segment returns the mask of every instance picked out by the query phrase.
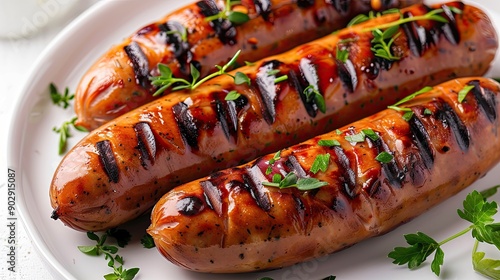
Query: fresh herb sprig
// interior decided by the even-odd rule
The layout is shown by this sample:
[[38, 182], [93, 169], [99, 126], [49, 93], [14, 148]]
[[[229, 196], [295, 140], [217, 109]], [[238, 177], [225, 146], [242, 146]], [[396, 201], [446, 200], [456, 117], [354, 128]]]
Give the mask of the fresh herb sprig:
[[155, 245], [154, 240], [152, 236], [146, 233], [141, 239], [140, 241], [144, 248], [150, 249], [155, 247]]
[[326, 113], [326, 103], [324, 98], [319, 91], [314, 85], [309, 85], [304, 89], [303, 93], [305, 97], [307, 102], [310, 102], [314, 100], [314, 102], [318, 108], [319, 112]]
[[69, 93], [69, 88], [67, 87], [65, 88], [64, 93], [61, 94], [58, 90], [54, 83], [50, 83], [49, 87], [49, 91], [51, 99], [53, 103], [54, 104], [61, 107], [65, 109], [70, 106], [70, 101], [74, 99], [75, 95]]
[[[373, 27], [365, 29], [363, 31], [371, 31], [373, 36], [372, 42], [373, 44], [371, 49], [374, 53], [374, 55], [388, 60], [393, 61], [401, 59], [401, 57], [394, 55], [392, 51], [392, 45], [399, 35], [400, 37], [399, 26], [405, 23], [417, 21], [422, 20], [429, 20], [446, 23], [449, 21], [439, 14], [443, 12], [443, 9], [435, 9], [423, 15], [405, 18], [400, 12], [400, 19], [396, 21], [391, 22]], [[457, 9], [453, 9], [454, 12]]]
[[81, 126], [75, 125], [77, 118], [78, 117], [73, 117], [72, 119], [68, 121], [64, 121], [60, 127], [55, 127], [54, 126], [53, 131], [60, 134], [59, 135], [58, 154], [61, 155], [65, 153], [67, 147], [67, 143], [68, 139], [72, 136], [70, 129], [72, 127], [77, 130], [83, 132], [87, 132], [89, 131], [85, 128]]
[[410, 120], [414, 113], [411, 109], [412, 108], [401, 107], [399, 106], [411, 100], [420, 95], [428, 92], [432, 90], [434, 88], [432, 87], [427, 86], [415, 92], [414, 93], [407, 96], [399, 101], [393, 105], [388, 106], [389, 109], [392, 109], [397, 111], [404, 112], [403, 119], [407, 120], [406, 121]]
[[379, 17], [383, 15], [394, 13], [400, 13], [400, 9], [396, 8], [391, 9], [380, 12], [377, 12], [371, 11], [366, 15], [364, 14], [360, 14], [355, 17], [348, 23], [347, 27], [350, 27], [354, 25], [359, 24], [372, 19]]
[[226, 75], [231, 76], [235, 80], [235, 84], [249, 83], [250, 80], [246, 74], [239, 72], [234, 76], [226, 72], [235, 62], [242, 50], [238, 50], [235, 54], [225, 65], [221, 66], [217, 65], [215, 66], [218, 70], [199, 80], [200, 76], [200, 73], [196, 67], [192, 64], [190, 64], [191, 77], [192, 77], [191, 81], [181, 78], [174, 77], [171, 69], [167, 65], [159, 63], [158, 70], [161, 75], [150, 77], [152, 85], [159, 87], [157, 91], [152, 96], [157, 96], [164, 92], [168, 88], [172, 87], [172, 91], [176, 91], [184, 89], [193, 90], [205, 82], [217, 76]]
[[104, 244], [109, 236], [113, 236], [117, 238], [118, 244], [126, 244], [130, 238], [130, 235], [123, 234], [123, 230], [119, 231], [110, 231], [108, 230], [100, 237], [93, 232], [87, 232], [87, 237], [92, 240], [96, 241], [96, 245], [90, 245], [78, 246], [78, 249], [84, 254], [92, 256], [97, 256], [104, 255], [106, 260], [108, 260], [108, 266], [113, 269], [113, 272], [103, 276], [107, 280], [132, 280], [139, 271], [139, 268], [133, 268], [127, 269], [123, 268], [124, 261], [122, 257], [117, 254], [119, 249], [116, 246]]
[[463, 219], [471, 223], [471, 225], [448, 238], [438, 242], [424, 233], [420, 232], [404, 235], [409, 247], [397, 247], [387, 255], [393, 259], [394, 264], [402, 265], [407, 264], [408, 268], [412, 269], [421, 265], [428, 257], [434, 253], [434, 257], [431, 263], [431, 270], [439, 277], [441, 268], [444, 262], [444, 252], [441, 247], [446, 243], [470, 232], [475, 240], [472, 257], [474, 269], [478, 272], [484, 275], [496, 275], [496, 280], [500, 274], [500, 261], [484, 259], [484, 252], [477, 252], [478, 243], [481, 242], [494, 245], [500, 249], [500, 223], [496, 222], [493, 217], [497, 212], [497, 203], [485, 201], [487, 198], [495, 193], [500, 186], [499, 184], [483, 192], [473, 191], [469, 193], [463, 202], [463, 209], [457, 210], [458, 215]]
[[205, 18], [206, 21], [212, 21], [222, 19], [226, 19], [228, 20], [232, 23], [236, 25], [240, 25], [245, 23], [249, 21], [250, 17], [245, 13], [239, 11], [231, 10], [234, 5], [240, 4], [241, 1], [226, 0], [225, 6], [223, 10], [216, 14]]
[[263, 185], [272, 187], [276, 187], [281, 189], [294, 187], [298, 189], [304, 191], [311, 190], [325, 186], [329, 184], [327, 182], [321, 181], [315, 178], [300, 178], [294, 173], [290, 171], [284, 178], [279, 174], [274, 174], [272, 182], [262, 182]]

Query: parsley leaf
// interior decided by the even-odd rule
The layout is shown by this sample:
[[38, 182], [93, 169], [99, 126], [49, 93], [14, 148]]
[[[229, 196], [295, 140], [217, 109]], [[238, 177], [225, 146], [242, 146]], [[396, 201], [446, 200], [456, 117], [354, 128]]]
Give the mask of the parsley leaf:
[[404, 236], [407, 242], [411, 246], [407, 247], [396, 247], [393, 251], [389, 253], [389, 257], [394, 259], [393, 263], [400, 265], [407, 264], [408, 268], [412, 269], [417, 267], [421, 265], [426, 259], [429, 256], [440, 246], [436, 241], [427, 235], [421, 232], [417, 232], [416, 234], [408, 234]]
[[144, 248], [151, 249], [149, 248], [154, 248], [155, 246], [154, 240], [153, 240], [152, 236], [146, 233], [141, 239], [140, 241]]
[[311, 172], [315, 174], [319, 171], [326, 172], [327, 169], [329, 165], [330, 155], [331, 154], [327, 153], [325, 154], [321, 154], [317, 155], [310, 169]]

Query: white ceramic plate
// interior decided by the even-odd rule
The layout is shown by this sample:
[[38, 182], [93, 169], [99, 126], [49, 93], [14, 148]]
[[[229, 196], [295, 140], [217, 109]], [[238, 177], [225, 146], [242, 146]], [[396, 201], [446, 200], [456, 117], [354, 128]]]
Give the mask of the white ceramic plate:
[[[24, 86], [24, 93], [17, 106], [11, 127], [8, 160], [9, 167], [15, 170], [17, 175], [17, 191], [19, 212], [30, 236], [55, 278], [68, 279], [100, 279], [110, 271], [103, 257], [90, 257], [83, 254], [77, 249], [77, 245], [93, 245], [84, 233], [78, 232], [64, 226], [61, 222], [50, 219], [51, 208], [47, 191], [53, 174], [61, 158], [57, 154], [58, 136], [51, 129], [74, 116], [72, 109], [64, 110], [52, 105], [47, 92], [49, 83], [53, 82], [60, 87], [75, 88], [81, 76], [96, 59], [113, 44], [117, 43], [143, 25], [159, 18], [168, 11], [183, 5], [185, 1], [165, 0], [117, 0], [100, 2], [68, 26], [43, 52], [32, 70], [29, 84]], [[413, 272], [392, 264], [387, 254], [395, 246], [404, 245], [403, 234], [422, 231], [440, 240], [468, 226], [455, 214], [466, 194], [473, 189], [483, 189], [500, 183], [500, 179], [496, 176], [500, 170], [499, 164], [493, 171], [469, 188], [407, 224], [381, 237], [373, 238], [330, 256], [284, 269], [266, 272], [235, 275], [214, 275], [189, 272], [169, 263], [154, 249], [144, 249], [139, 241], [148, 223], [147, 216], [126, 226], [133, 235], [132, 243], [120, 252], [126, 261], [125, 268], [139, 267], [140, 271], [136, 279], [248, 279], [257, 280], [266, 275], [275, 279], [320, 279], [333, 274], [339, 279], [410, 279], [435, 278], [427, 264]], [[470, 254], [473, 243], [471, 238], [464, 237], [445, 246], [445, 262], [441, 278], [450, 279], [483, 279], [472, 270]], [[476, 3], [486, 8], [500, 31], [500, 9], [495, 1], [478, 0], [467, 2]], [[498, 57], [488, 75], [500, 77], [500, 63]], [[71, 147], [85, 134], [76, 134], [68, 141]], [[500, 258], [499, 252], [487, 249], [493, 258]]]

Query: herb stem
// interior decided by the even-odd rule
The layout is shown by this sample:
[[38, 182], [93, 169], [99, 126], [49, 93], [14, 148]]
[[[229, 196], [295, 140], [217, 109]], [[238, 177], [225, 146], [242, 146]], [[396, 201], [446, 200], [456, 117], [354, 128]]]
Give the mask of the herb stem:
[[435, 15], [439, 13], [443, 12], [443, 9], [436, 9], [434, 10], [427, 13], [427, 14], [405, 18], [400, 19], [396, 21], [388, 23], [375, 26], [374, 27], [366, 28], [362, 31], [368, 32], [366, 31], [372, 31], [376, 29], [384, 29], [389, 28], [394, 26], [398, 26], [405, 23], [417, 21], [422, 20], [427, 20], [431, 19], [437, 21], [446, 22], [448, 21], [443, 21], [444, 18]]
[[454, 239], [466, 234], [467, 233], [472, 230], [474, 226], [472, 225], [455, 234], [445, 239], [438, 243], [439, 245], [440, 246]]
[[[241, 52], [241, 50], [238, 50], [228, 63], [227, 63], [218, 69], [220, 70], [209, 75], [203, 78], [194, 84], [192, 85], [190, 89], [193, 90], [205, 82], [213, 78], [221, 75], [226, 74], [226, 70], [235, 63], [236, 60]], [[230, 76], [232, 75], [227, 74]]]

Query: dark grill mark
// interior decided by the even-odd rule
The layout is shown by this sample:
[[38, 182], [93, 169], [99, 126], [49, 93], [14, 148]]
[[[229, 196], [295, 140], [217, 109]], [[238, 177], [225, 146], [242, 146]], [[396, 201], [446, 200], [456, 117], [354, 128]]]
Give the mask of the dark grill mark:
[[104, 170], [110, 181], [117, 183], [119, 179], [119, 169], [116, 162], [112, 149], [111, 144], [109, 140], [104, 140], [96, 143], [96, 148], [99, 154], [100, 161], [104, 168]]
[[267, 212], [271, 209], [271, 202], [268, 196], [264, 191], [262, 185], [262, 181], [266, 180], [264, 176], [258, 167], [259, 166], [254, 166], [245, 170], [247, 172], [243, 174], [244, 188], [249, 191], [255, 201], [260, 208]]
[[138, 142], [137, 148], [141, 155], [141, 163], [144, 168], [147, 168], [147, 162], [153, 164], [155, 159], [156, 153], [156, 144], [155, 137], [148, 123], [144, 122], [140, 122], [135, 125], [134, 128]]
[[351, 93], [356, 89], [358, 81], [358, 79], [355, 68], [351, 60], [347, 59], [345, 63], [342, 62], [338, 60], [336, 60], [338, 76], [343, 83], [347, 90]]
[[410, 129], [412, 133], [412, 139], [414, 143], [417, 147], [419, 151], [425, 166], [429, 171], [432, 167], [434, 162], [434, 155], [430, 145], [430, 138], [428, 133], [425, 127], [421, 121], [420, 118], [415, 115], [409, 120]]
[[366, 67], [364, 71], [368, 78], [373, 80], [377, 78], [381, 70], [386, 70], [384, 71], [390, 70], [391, 67], [393, 62], [384, 58], [383, 58], [376, 56], [372, 58], [370, 63], [368, 67]]
[[[427, 41], [425, 40], [425, 29], [417, 24], [416, 22], [409, 22], [402, 25], [403, 30], [407, 37], [408, 46], [414, 55], [419, 57], [422, 55], [423, 47], [423, 42]], [[405, 12], [403, 15], [404, 18], [410, 18], [414, 16], [409, 12]]]
[[315, 2], [315, 0], [298, 0], [297, 3], [298, 6], [302, 8], [305, 8], [313, 6]]
[[350, 6], [350, 0], [332, 0], [331, 2], [338, 13], [342, 15], [346, 14], [349, 10]]
[[298, 178], [303, 178], [307, 176], [306, 172], [305, 171], [300, 164], [295, 156], [292, 155], [291, 154], [285, 162], [286, 167], [288, 168], [290, 172], [295, 172]]
[[486, 115], [490, 122], [494, 122], [497, 118], [496, 103], [495, 94], [488, 89], [480, 87], [479, 81], [475, 80], [468, 83], [474, 86], [472, 92], [474, 96], [477, 101], [478, 105]]
[[445, 36], [448, 41], [454, 45], [458, 45], [460, 41], [460, 36], [454, 15], [453, 13], [447, 5], [442, 5], [441, 8], [443, 9], [445, 17], [448, 21], [448, 23], [444, 23], [441, 28], [441, 29]]
[[185, 28], [180, 22], [174, 21], [170, 21], [159, 25], [160, 33], [162, 34], [162, 38], [165, 37], [166, 39], [166, 43], [171, 45], [170, 49], [173, 53], [180, 65], [179, 69], [184, 75], [188, 76], [190, 73], [189, 65], [192, 61], [192, 55], [188, 42], [183, 40], [181, 34], [185, 32]]
[[200, 183], [203, 189], [204, 193], [205, 200], [208, 206], [216, 212], [218, 216], [222, 216], [222, 196], [220, 191], [212, 182], [208, 181], [201, 181]]
[[462, 151], [467, 151], [470, 143], [469, 132], [465, 125], [460, 119], [454, 110], [450, 106], [449, 104], [441, 100], [441, 105], [436, 113], [438, 119], [442, 121], [445, 127], [449, 126], [459, 146]]
[[189, 196], [179, 200], [176, 204], [176, 207], [179, 213], [180, 213], [187, 216], [192, 216], [198, 214], [203, 208], [203, 203], [201, 199], [195, 196]]
[[[382, 164], [382, 169], [390, 185], [397, 188], [401, 188], [405, 176], [405, 172], [399, 168], [394, 159], [389, 162]], [[385, 142], [379, 137], [376, 141], [370, 140], [374, 145], [377, 149], [377, 153], [384, 152], [392, 153]]]
[[288, 74], [290, 80], [292, 85], [297, 91], [306, 110], [309, 116], [314, 118], [317, 114], [318, 109], [316, 104], [312, 101], [308, 101], [304, 92], [304, 91], [307, 86], [304, 86], [304, 82], [300, 79], [299, 78], [294, 70], [290, 70]]
[[269, 71], [273, 70], [278, 67], [281, 62], [274, 60], [265, 63], [260, 67], [256, 78], [256, 82], [259, 89], [258, 91], [261, 95], [261, 99], [264, 104], [263, 116], [267, 123], [270, 124], [274, 123], [276, 117], [276, 113], [275, 102], [277, 97], [276, 88], [274, 81], [277, 75], [269, 75]]
[[356, 175], [353, 169], [351, 168], [349, 159], [342, 148], [335, 146], [334, 151], [338, 160], [337, 162], [340, 167], [340, 171], [342, 175], [341, 179], [343, 182], [343, 189], [346, 194], [351, 198], [353, 198], [357, 195], [355, 191], [356, 183]]
[[270, 0], [254, 0], [255, 8], [256, 12], [260, 15], [267, 21], [269, 20], [269, 16], [271, 11], [272, 5]]
[[185, 143], [194, 149], [198, 149], [198, 128], [194, 122], [193, 117], [188, 108], [188, 105], [183, 102], [180, 102], [173, 106], [173, 111], [175, 119], [180, 131], [180, 133]]
[[[229, 20], [219, 18], [211, 21], [211, 25], [220, 41], [224, 44], [233, 45], [236, 43], [236, 36], [237, 32], [236, 29]], [[212, 16], [217, 14], [220, 12], [216, 4], [213, 0], [206, 0], [204, 1], [200, 1], [196, 3], [200, 9], [202, 14], [206, 17]]]
[[124, 47], [124, 50], [131, 61], [133, 66], [133, 68], [135, 75], [137, 84], [138, 84], [145, 88], [149, 86], [149, 63], [147, 58], [137, 42], [133, 42], [128, 45]]
[[228, 117], [228, 111], [227, 113], [228, 108], [227, 103], [225, 104], [219, 100], [218, 99], [214, 101], [215, 103], [215, 109], [217, 118], [221, 125], [221, 127], [227, 139], [229, 140], [232, 135], [233, 137], [235, 133], [237, 128], [236, 125], [231, 118]]

